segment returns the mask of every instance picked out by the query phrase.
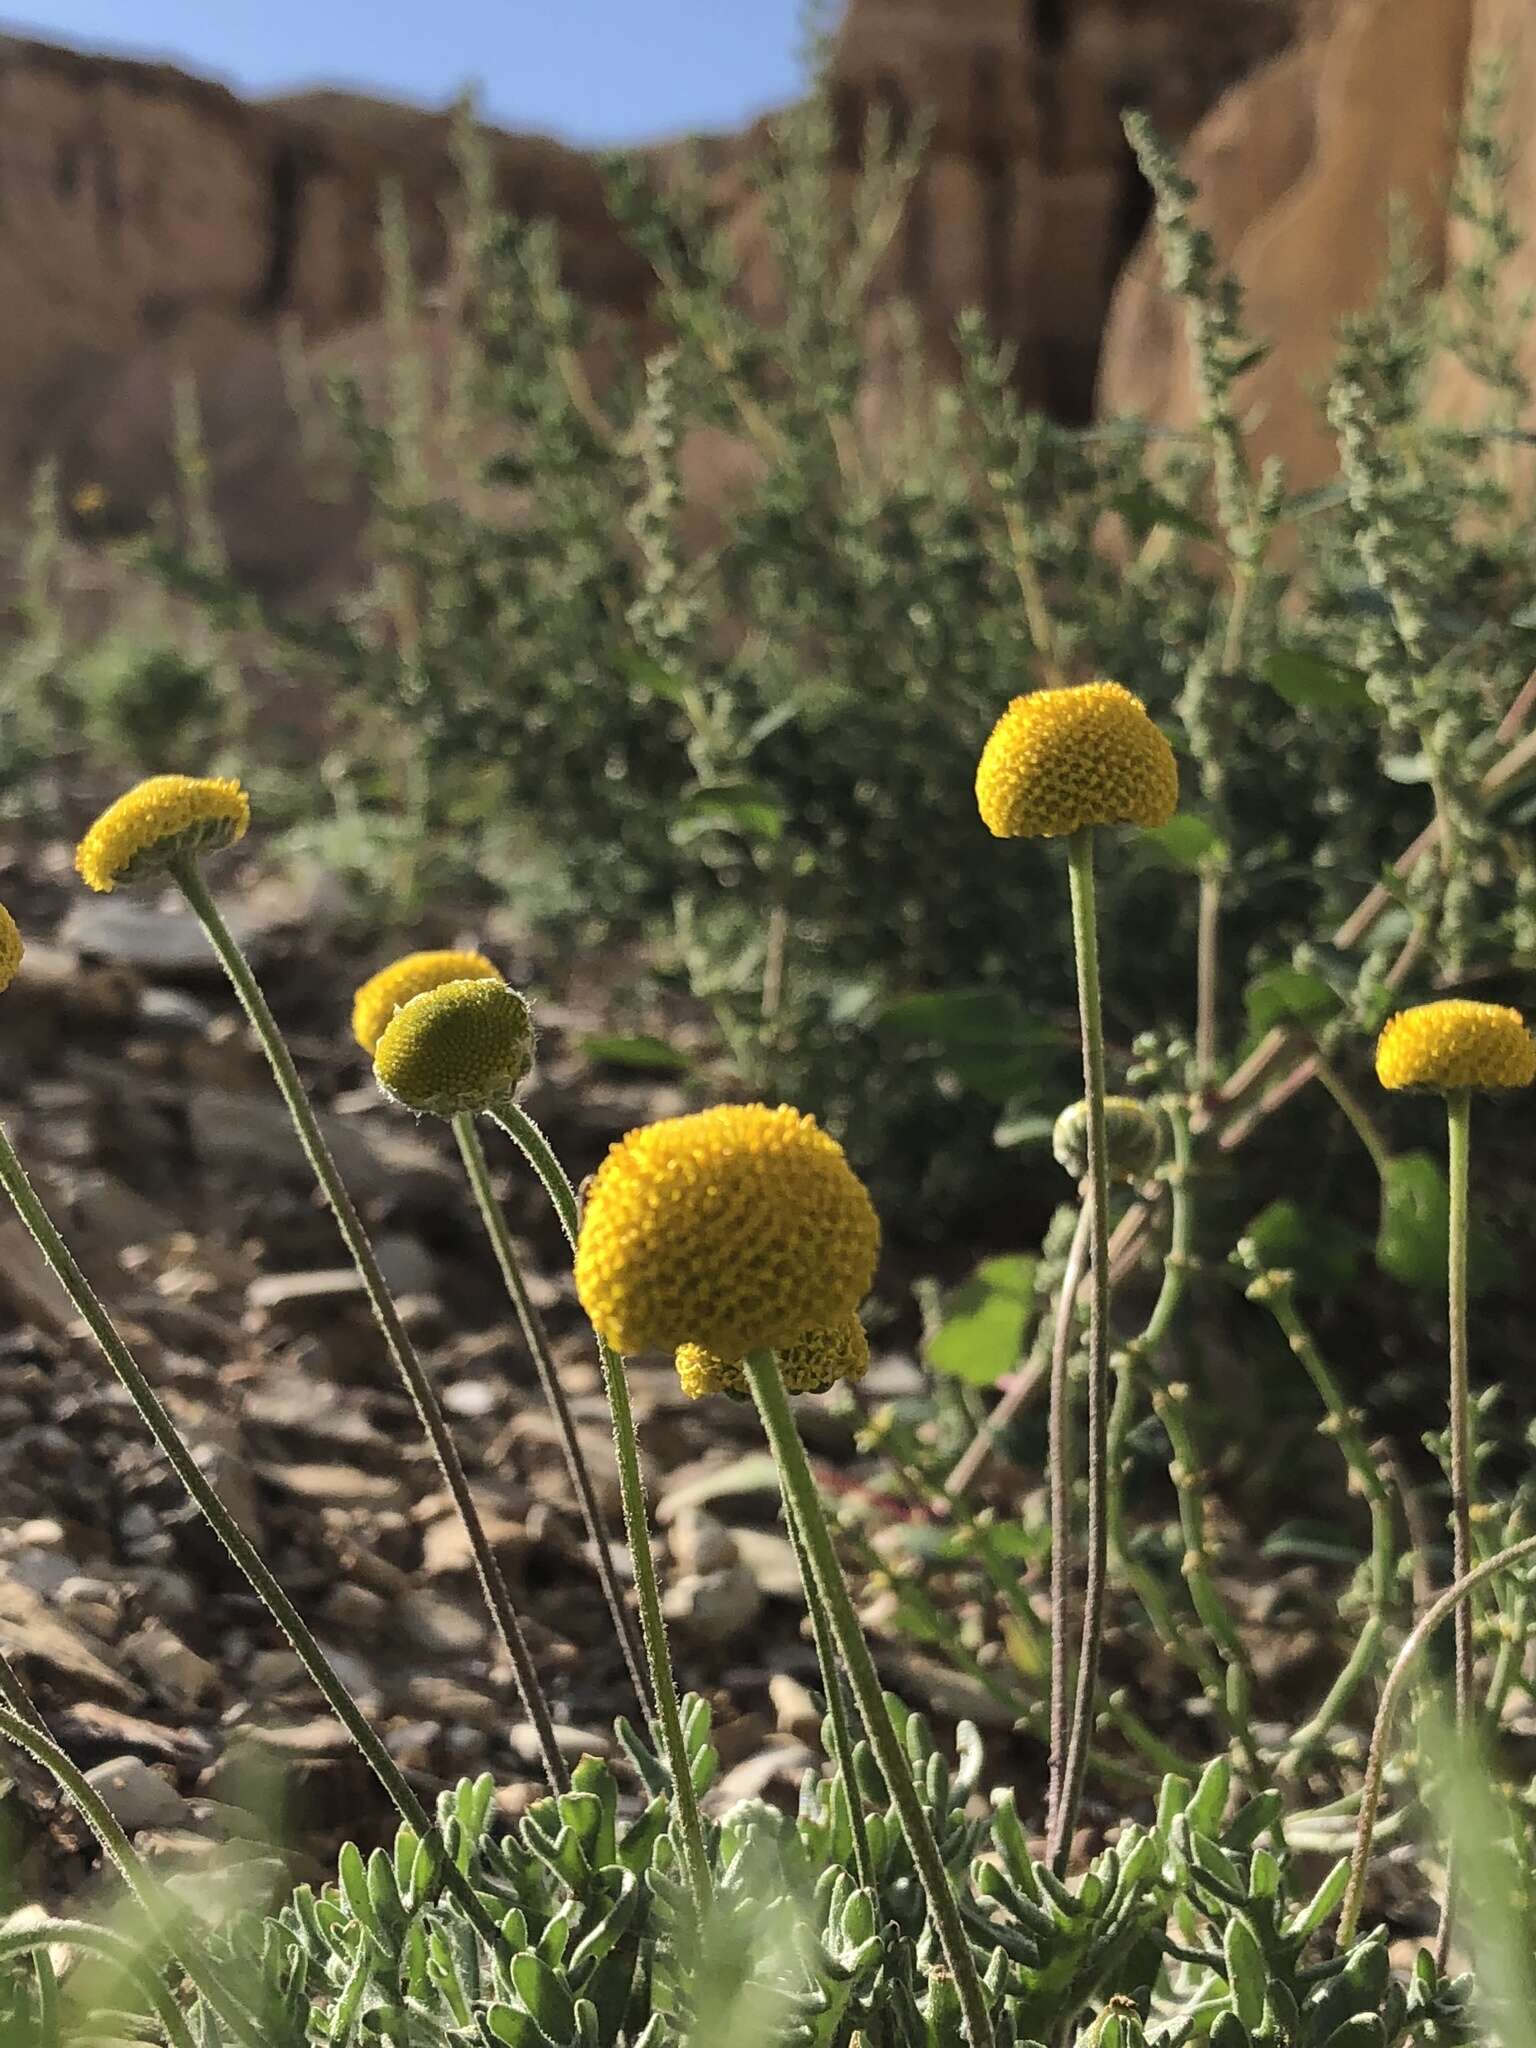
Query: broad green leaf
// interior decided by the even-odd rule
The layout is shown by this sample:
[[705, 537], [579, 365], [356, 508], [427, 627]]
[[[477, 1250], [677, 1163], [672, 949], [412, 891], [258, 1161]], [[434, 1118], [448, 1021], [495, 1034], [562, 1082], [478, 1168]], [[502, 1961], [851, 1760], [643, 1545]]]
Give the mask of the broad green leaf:
[[778, 840], [783, 832], [784, 812], [774, 792], [761, 783], [736, 782], [716, 785], [692, 791], [681, 804], [681, 815], [670, 825], [669, 834], [675, 844], [683, 846], [714, 830], [734, 831], [746, 837]]
[[630, 1035], [592, 1035], [580, 1040], [581, 1051], [594, 1063], [652, 1071], [683, 1072], [690, 1070], [694, 1064], [692, 1056], [655, 1035], [641, 1033]]
[[1328, 984], [1317, 975], [1291, 967], [1280, 966], [1266, 970], [1250, 981], [1245, 992], [1245, 1003], [1250, 1027], [1257, 1036], [1280, 1022], [1315, 1024], [1335, 1014], [1340, 1002]]
[[925, 1346], [929, 1363], [937, 1370], [971, 1385], [985, 1386], [993, 1384], [1017, 1364], [1034, 1301], [1035, 1260], [1022, 1256], [988, 1259], [951, 1298], [942, 1325]]
[[1372, 703], [1363, 678], [1355, 671], [1344, 668], [1317, 655], [1299, 649], [1275, 649], [1260, 665], [1260, 675], [1279, 696], [1297, 708], [1319, 708], [1350, 711], [1369, 711]]
[[921, 993], [892, 999], [883, 1006], [875, 1020], [879, 1028], [905, 1037], [931, 1039], [945, 1046], [1000, 1050], [1060, 1042], [1057, 1029], [1029, 1013], [1018, 997], [1004, 990], [973, 989]]
[[1353, 1277], [1358, 1258], [1356, 1234], [1324, 1211], [1306, 1210], [1287, 1197], [1272, 1202], [1253, 1219], [1246, 1233], [1254, 1242], [1265, 1267], [1288, 1269], [1294, 1274], [1298, 1288], [1307, 1293], [1329, 1295], [1343, 1289]]
[[1207, 822], [1192, 813], [1179, 813], [1164, 826], [1146, 829], [1138, 836], [1138, 845], [1159, 855], [1171, 865], [1196, 870], [1208, 856], [1223, 848], [1219, 837]]
[[1300, 1560], [1338, 1566], [1353, 1566], [1359, 1562], [1359, 1549], [1346, 1534], [1332, 1525], [1312, 1520], [1294, 1520], [1282, 1524], [1267, 1536], [1262, 1547], [1262, 1554], [1268, 1558]]
[[1392, 1159], [1383, 1178], [1376, 1255], [1378, 1266], [1391, 1277], [1410, 1287], [1443, 1287], [1445, 1283], [1448, 1240], [1449, 1197], [1444, 1175], [1438, 1161], [1427, 1153], [1415, 1152]]

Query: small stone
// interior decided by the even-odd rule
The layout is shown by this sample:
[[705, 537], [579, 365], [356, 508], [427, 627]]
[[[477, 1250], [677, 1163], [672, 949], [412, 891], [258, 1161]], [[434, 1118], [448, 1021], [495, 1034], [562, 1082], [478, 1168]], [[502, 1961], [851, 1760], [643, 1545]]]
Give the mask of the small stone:
[[361, 1275], [351, 1266], [262, 1275], [253, 1280], [246, 1289], [246, 1307], [262, 1316], [283, 1315], [286, 1320], [303, 1321], [315, 1307], [327, 1312], [339, 1305], [346, 1309], [366, 1295]]
[[718, 1647], [727, 1644], [755, 1626], [764, 1606], [764, 1597], [748, 1567], [735, 1563], [723, 1570], [684, 1574], [667, 1590], [663, 1604], [665, 1617], [698, 1640]]
[[[474, 1559], [467, 1530], [456, 1511], [429, 1525], [424, 1532], [422, 1568], [429, 1577], [440, 1577], [468, 1573], [474, 1569]], [[522, 1523], [482, 1511], [481, 1520], [486, 1539], [504, 1569], [520, 1567], [529, 1547], [528, 1532]]]
[[328, 1624], [354, 1635], [372, 1637], [379, 1634], [393, 1611], [390, 1602], [381, 1594], [369, 1588], [347, 1581], [333, 1587], [326, 1597], [321, 1610], [323, 1617]]
[[675, 1517], [669, 1531], [669, 1543], [673, 1559], [682, 1574], [712, 1573], [725, 1570], [738, 1562], [737, 1543], [723, 1525], [703, 1507], [686, 1506]]
[[147, 1828], [179, 1828], [191, 1818], [191, 1808], [168, 1781], [136, 1755], [122, 1755], [88, 1769], [84, 1776], [122, 1827], [131, 1835]]
[[775, 1791], [780, 1795], [779, 1804], [790, 1805], [798, 1796], [800, 1784], [807, 1769], [816, 1766], [819, 1760], [815, 1752], [802, 1743], [790, 1741], [773, 1745], [739, 1763], [721, 1777], [712, 1790], [709, 1803], [717, 1811], [723, 1811], [744, 1800], [765, 1797]]
[[[555, 1723], [553, 1730], [556, 1749], [569, 1763], [576, 1763], [584, 1754], [607, 1759], [613, 1752], [613, 1739], [606, 1733]], [[536, 1765], [540, 1760], [540, 1750], [536, 1733], [530, 1721], [515, 1721], [507, 1728], [506, 1736], [513, 1753], [523, 1762]]]
[[405, 1704], [424, 1718], [434, 1718], [446, 1724], [461, 1723], [489, 1732], [500, 1727], [504, 1711], [499, 1703], [456, 1679], [436, 1673], [420, 1673], [408, 1679], [404, 1694]]
[[271, 1484], [304, 1502], [347, 1509], [404, 1507], [409, 1495], [398, 1478], [369, 1473], [347, 1464], [321, 1464], [287, 1464], [264, 1468], [263, 1475]]
[[433, 1654], [453, 1658], [468, 1658], [483, 1650], [486, 1632], [484, 1624], [464, 1608], [425, 1589], [408, 1594], [400, 1606], [400, 1620], [407, 1634], [424, 1649]]
[[770, 1701], [774, 1707], [778, 1731], [808, 1745], [818, 1744], [821, 1738], [822, 1715], [815, 1699], [807, 1687], [789, 1673], [778, 1670], [770, 1676], [768, 1687]]
[[183, 1708], [197, 1708], [218, 1691], [221, 1683], [219, 1669], [192, 1650], [165, 1626], [155, 1621], [140, 1629], [122, 1645], [125, 1657], [162, 1701]]
[[287, 1690], [308, 1679], [302, 1662], [294, 1652], [284, 1647], [258, 1651], [250, 1660], [246, 1674], [246, 1683], [252, 1695], [261, 1696]]
[[750, 1571], [761, 1592], [769, 1598], [784, 1600], [799, 1606], [804, 1605], [804, 1587], [797, 1558], [793, 1546], [786, 1537], [772, 1530], [743, 1528], [730, 1531], [741, 1564]]
[[375, 1254], [389, 1292], [397, 1298], [413, 1296], [433, 1296], [438, 1286], [437, 1262], [419, 1239], [406, 1232], [382, 1232], [375, 1242]]
[[431, 1720], [421, 1720], [400, 1724], [386, 1732], [383, 1739], [390, 1754], [402, 1768], [426, 1771], [432, 1768], [433, 1752], [443, 1735], [442, 1724]]

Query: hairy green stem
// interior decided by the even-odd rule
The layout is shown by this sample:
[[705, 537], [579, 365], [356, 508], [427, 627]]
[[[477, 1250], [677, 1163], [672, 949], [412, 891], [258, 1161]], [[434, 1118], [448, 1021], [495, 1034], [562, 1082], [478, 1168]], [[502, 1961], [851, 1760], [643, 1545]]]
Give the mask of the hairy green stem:
[[1046, 1827], [1051, 1828], [1062, 1803], [1070, 1735], [1072, 1681], [1070, 1639], [1072, 1601], [1072, 1449], [1070, 1365], [1076, 1321], [1077, 1298], [1092, 1228], [1092, 1203], [1083, 1195], [1057, 1298], [1051, 1356], [1048, 1430], [1048, 1475], [1051, 1540], [1050, 1554], [1049, 1773]]
[[[1470, 1146], [1470, 1090], [1463, 1088], [1447, 1096], [1449, 1220], [1448, 1227], [1449, 1417], [1453, 1530], [1453, 1581], [1463, 1581], [1473, 1568], [1472, 1516], [1475, 1461], [1467, 1327], [1467, 1273]], [[1458, 1603], [1455, 1613], [1455, 1715], [1458, 1734], [1465, 1741], [1472, 1728], [1474, 1668], [1474, 1615], [1471, 1600]], [[1437, 1958], [1442, 1969], [1448, 1960], [1454, 1925], [1456, 1901], [1455, 1852], [1448, 1858], [1446, 1892], [1437, 1941]]]
[[[0, 1128], [0, 1182], [181, 1483], [259, 1599], [265, 1604], [337, 1720], [345, 1727], [404, 1821], [424, 1840], [435, 1834], [434, 1824], [382, 1741], [370, 1726], [286, 1592], [205, 1477], [161, 1399], [117, 1331], [99, 1297], [72, 1256], [26, 1174], [5, 1132]], [[486, 1941], [500, 1947], [500, 1931], [454, 1863], [444, 1864], [444, 1881]]]
[[0, 1738], [20, 1749], [49, 1772], [86, 1821], [105, 1854], [118, 1871], [148, 1923], [207, 2003], [252, 2048], [264, 2048], [266, 2035], [258, 2020], [222, 1983], [195, 1941], [176, 1925], [169, 1901], [99, 1793], [32, 1717], [0, 1710]]
[[787, 1509], [797, 1522], [811, 1566], [806, 1599], [822, 1602], [829, 1630], [841, 1654], [864, 1726], [897, 1812], [960, 2003], [970, 2048], [994, 2048], [995, 2039], [986, 1999], [947, 1870], [886, 1705], [883, 1690], [836, 1555], [826, 1517], [796, 1426], [777, 1363], [771, 1353], [752, 1353], [744, 1368], [778, 1468]]
[[534, 1661], [493, 1549], [488, 1540], [464, 1467], [431, 1381], [393, 1301], [365, 1227], [340, 1174], [283, 1035], [241, 950], [193, 860], [182, 860], [171, 870], [204, 930], [262, 1046], [304, 1152], [333, 1214], [443, 1479], [465, 1529], [484, 1596], [512, 1665], [523, 1709], [533, 1729], [550, 1789], [557, 1794], [569, 1788], [569, 1778]]
[[1068, 851], [1074, 947], [1079, 999], [1085, 1100], [1088, 1108], [1088, 1198], [1091, 1209], [1090, 1251], [1091, 1271], [1087, 1434], [1088, 1438], [1088, 1520], [1083, 1615], [1072, 1722], [1059, 1804], [1051, 1817], [1047, 1852], [1059, 1876], [1067, 1867], [1085, 1777], [1094, 1719], [1107, 1569], [1107, 1444], [1109, 1397], [1109, 1267], [1108, 1172], [1104, 1118], [1105, 1070], [1096, 915], [1092, 827], [1071, 834]]
[[1489, 1580], [1536, 1555], [1536, 1536], [1531, 1536], [1483, 1561], [1441, 1594], [1420, 1619], [1402, 1645], [1382, 1692], [1371, 1739], [1352, 1855], [1349, 1885], [1341, 1909], [1337, 1946], [1346, 1950], [1353, 1942], [1357, 1932], [1384, 1781], [1387, 1746], [1393, 1722], [1425, 1644], [1448, 1617], [1462, 1612], [1468, 1599]]
[[596, 1567], [628, 1673], [643, 1713], [648, 1705], [643, 1655], [635, 1636], [632, 1618], [614, 1565], [608, 1531], [561, 1379], [554, 1363], [543, 1322], [528, 1293], [506, 1219], [491, 1182], [490, 1172], [473, 1114], [461, 1113], [452, 1120], [454, 1132], [481, 1217], [540, 1383], [546, 1404], [557, 1426], [568, 1473], [595, 1556]]
[[102, 1957], [116, 1965], [124, 1979], [132, 1983], [151, 2006], [171, 2048], [194, 2048], [193, 2038], [176, 2003], [132, 1941], [110, 1929], [75, 1919], [54, 1919], [27, 1924], [14, 1931], [0, 1932], [0, 1964], [17, 1955], [44, 1955], [50, 1947], [65, 1946]]
[[[684, 1863], [700, 1924], [712, 1899], [712, 1881], [702, 1822], [692, 1779], [649, 1532], [649, 1516], [624, 1363], [598, 1331], [594, 1332], [612, 1420], [627, 1541], [631, 1554], [656, 1717], [673, 1782], [673, 1797], [682, 1837]], [[491, 1116], [520, 1149], [544, 1187], [574, 1255], [579, 1230], [579, 1210], [575, 1191], [551, 1146], [535, 1122], [516, 1103], [506, 1103]]]
[[823, 1604], [814, 1595], [814, 1573], [801, 1526], [791, 1505], [786, 1502], [785, 1522], [804, 1587], [830, 1727], [833, 1756], [847, 1805], [855, 1866], [860, 1886], [878, 1899], [877, 1882], [855, 1762], [855, 1740], [845, 1692], [845, 1682]]

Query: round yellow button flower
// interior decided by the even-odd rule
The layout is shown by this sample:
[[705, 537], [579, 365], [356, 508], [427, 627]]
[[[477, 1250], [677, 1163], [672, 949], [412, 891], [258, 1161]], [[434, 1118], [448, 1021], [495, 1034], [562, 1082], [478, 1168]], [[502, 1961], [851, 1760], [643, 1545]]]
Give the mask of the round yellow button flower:
[[976, 794], [982, 820], [993, 835], [1003, 838], [1056, 837], [1093, 825], [1133, 824], [1151, 828], [1168, 822], [1177, 804], [1177, 769], [1172, 749], [1137, 697], [1116, 682], [1100, 681], [1081, 686], [1040, 690], [1014, 699], [998, 721], [982, 752], [976, 776]]
[[414, 997], [395, 1012], [379, 1039], [375, 1054], [375, 1077], [385, 1093], [412, 1111], [446, 1117], [489, 1109], [509, 1101], [532, 1065], [534, 1034], [525, 999], [499, 979], [482, 978], [451, 981]]
[[251, 816], [248, 796], [238, 780], [162, 774], [139, 783], [100, 815], [77, 846], [75, 868], [93, 891], [110, 892], [120, 883], [135, 883], [160, 873], [180, 859], [228, 846], [244, 836]]
[[6, 989], [13, 980], [22, 962], [24, 947], [19, 931], [8, 909], [0, 903], [0, 991]]
[[[799, 1394], [825, 1393], [840, 1378], [854, 1383], [863, 1378], [869, 1367], [868, 1337], [856, 1314], [828, 1327], [809, 1330], [777, 1353], [779, 1369], [788, 1391]], [[735, 1398], [751, 1398], [743, 1364], [725, 1360], [695, 1344], [685, 1344], [677, 1349], [674, 1363], [684, 1391], [692, 1400], [711, 1393], [726, 1393]]]
[[413, 952], [398, 959], [366, 980], [355, 992], [352, 1014], [352, 1028], [357, 1044], [372, 1058], [386, 1026], [399, 1008], [415, 997], [453, 981], [476, 979], [501, 980], [500, 972], [483, 955], [472, 951], [445, 949]]
[[724, 1105], [632, 1131], [609, 1150], [587, 1193], [575, 1265], [577, 1294], [598, 1332], [621, 1353], [697, 1345], [719, 1358], [736, 1361], [754, 1350], [786, 1348], [811, 1327], [831, 1326], [851, 1316], [872, 1282], [880, 1229], [867, 1193], [837, 1143], [809, 1116], [790, 1107]]
[[1536, 1040], [1514, 1008], [1477, 1001], [1450, 998], [1417, 1006], [1391, 1016], [1381, 1033], [1376, 1050], [1376, 1073], [1386, 1089], [1420, 1089], [1449, 1093], [1465, 1089], [1493, 1091], [1524, 1088], [1536, 1080]]
[[[1105, 1097], [1104, 1108], [1107, 1167], [1111, 1178], [1127, 1182], [1146, 1181], [1157, 1168], [1162, 1154], [1162, 1129], [1156, 1114], [1134, 1098], [1113, 1095]], [[1061, 1112], [1052, 1130], [1052, 1150], [1057, 1163], [1076, 1180], [1082, 1180], [1088, 1172], [1088, 1106], [1080, 1099]]]

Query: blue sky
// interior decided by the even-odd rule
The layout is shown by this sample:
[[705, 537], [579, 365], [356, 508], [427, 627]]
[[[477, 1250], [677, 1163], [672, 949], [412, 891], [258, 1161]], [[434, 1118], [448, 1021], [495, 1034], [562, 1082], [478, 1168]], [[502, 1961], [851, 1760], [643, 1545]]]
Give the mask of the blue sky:
[[797, 90], [800, 0], [13, 0], [0, 0], [0, 23], [11, 32], [121, 53], [166, 58], [259, 95], [320, 83], [439, 106], [469, 83], [478, 83], [487, 116], [504, 125], [545, 131], [585, 143], [633, 140], [690, 129], [730, 126], [785, 101]]

